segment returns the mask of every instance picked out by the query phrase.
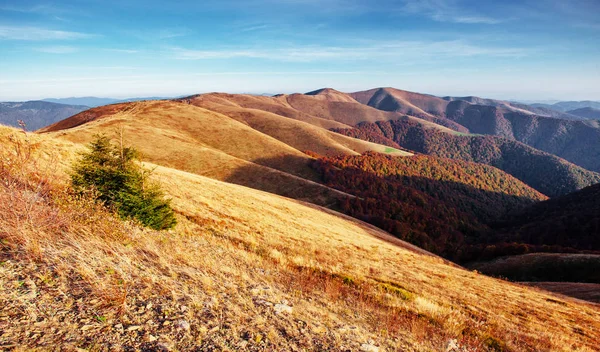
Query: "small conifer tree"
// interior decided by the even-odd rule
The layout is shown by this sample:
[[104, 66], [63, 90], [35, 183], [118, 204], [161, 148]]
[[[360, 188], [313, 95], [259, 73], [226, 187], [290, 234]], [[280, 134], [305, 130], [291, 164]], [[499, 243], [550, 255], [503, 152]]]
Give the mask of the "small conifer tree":
[[108, 137], [99, 135], [87, 146], [91, 151], [81, 154], [80, 160], [75, 164], [71, 179], [73, 188], [79, 193], [92, 191], [96, 199], [115, 211], [123, 218], [135, 218], [145, 226], [159, 230], [171, 228], [176, 224], [176, 218], [168, 200], [164, 199], [163, 193], [157, 185], [148, 183], [149, 172], [136, 162], [139, 153], [133, 148], [113, 145]]

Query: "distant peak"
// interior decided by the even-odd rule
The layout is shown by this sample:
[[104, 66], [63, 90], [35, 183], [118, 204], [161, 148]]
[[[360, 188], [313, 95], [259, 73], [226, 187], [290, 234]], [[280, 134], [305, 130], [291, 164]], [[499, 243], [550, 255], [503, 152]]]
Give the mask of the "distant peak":
[[356, 103], [357, 101], [350, 95], [336, 90], [331, 88], [324, 88], [306, 93], [305, 95], [313, 96], [323, 100], [334, 102], [345, 102]]
[[309, 95], [313, 95], [332, 94], [346, 94], [331, 88], [323, 88], [316, 90], [304, 94]]

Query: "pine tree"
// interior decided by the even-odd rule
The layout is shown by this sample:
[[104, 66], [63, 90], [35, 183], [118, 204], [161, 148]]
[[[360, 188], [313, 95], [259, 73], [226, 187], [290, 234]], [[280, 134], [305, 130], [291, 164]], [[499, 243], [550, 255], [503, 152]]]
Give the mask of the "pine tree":
[[79, 193], [92, 192], [95, 198], [118, 213], [123, 218], [132, 218], [138, 220], [145, 226], [159, 230], [171, 228], [176, 225], [176, 218], [168, 200], [164, 200], [164, 195], [158, 185], [149, 183], [148, 177], [150, 173], [136, 162], [139, 154], [134, 148], [123, 146], [122, 139], [119, 146], [114, 146], [108, 137], [99, 135], [88, 146], [90, 151], [82, 154], [80, 160], [75, 164], [71, 179], [73, 188]]

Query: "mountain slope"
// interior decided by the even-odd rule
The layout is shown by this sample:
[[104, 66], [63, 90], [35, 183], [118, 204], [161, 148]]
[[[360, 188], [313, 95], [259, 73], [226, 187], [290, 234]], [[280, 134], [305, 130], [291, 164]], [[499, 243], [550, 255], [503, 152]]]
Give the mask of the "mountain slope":
[[589, 125], [582, 121], [570, 121], [546, 117], [542, 117], [518, 112], [507, 112], [500, 108], [492, 106], [473, 105], [463, 101], [455, 101], [448, 105], [446, 117], [466, 127], [473, 133], [495, 135], [522, 142], [535, 148], [558, 156], [592, 171], [600, 171], [600, 129]]
[[467, 97], [444, 97], [443, 99], [450, 102], [457, 101], [464, 101], [474, 105], [478, 105], [495, 107], [503, 109], [505, 111], [522, 113], [523, 114], [557, 118], [568, 120], [579, 120], [582, 118], [568, 113], [550, 109], [545, 107], [536, 107], [516, 102], [481, 98], [479, 97], [469, 96]]
[[600, 109], [600, 102], [596, 101], [563, 101], [552, 104], [532, 104], [533, 106], [538, 107], [543, 107], [551, 109], [558, 111], [566, 112], [572, 110], [583, 108], [589, 108]]
[[512, 215], [500, 223], [496, 225], [498, 236], [508, 241], [522, 241], [528, 243], [542, 245], [555, 245], [583, 250], [593, 250], [600, 251], [600, 184], [596, 184], [573, 193], [536, 204]]
[[487, 224], [510, 211], [514, 211], [547, 198], [521, 182], [497, 169], [484, 165], [422, 155], [410, 157], [396, 158], [374, 153], [366, 153], [358, 156], [322, 157], [315, 162], [315, 169], [319, 171], [326, 185], [356, 196], [342, 201], [341, 210], [348, 214], [377, 226], [404, 240], [455, 261], [460, 261], [473, 244], [479, 244], [483, 233], [488, 230]]
[[127, 103], [92, 109], [44, 129], [43, 132], [61, 136], [74, 142], [87, 143], [98, 133], [116, 134], [120, 130], [138, 148], [148, 161], [190, 172], [279, 194], [294, 198], [310, 200], [322, 205], [333, 205], [341, 194], [315, 182], [319, 179], [309, 165], [311, 158], [298, 150], [227, 116], [191, 105], [178, 102], [164, 101]]
[[[473, 97], [448, 97], [444, 99], [428, 95], [404, 91], [392, 88], [379, 88], [366, 91], [349, 94], [361, 103], [386, 111], [395, 111], [420, 117], [427, 116], [439, 124], [447, 126], [460, 132], [495, 135], [518, 141], [545, 152], [553, 154], [592, 171], [600, 172], [600, 129], [597, 124], [580, 121], [574, 121], [536, 115], [537, 111], [527, 106], [503, 101]], [[580, 106], [579, 103], [590, 104], [594, 102], [562, 102], [560, 106]]]
[[14, 126], [18, 126], [19, 119], [24, 122], [28, 130], [36, 130], [54, 123], [88, 109], [88, 106], [59, 104], [41, 101], [29, 101], [25, 102], [0, 102], [0, 124]]
[[349, 155], [362, 153], [368, 151], [374, 151], [399, 155], [409, 155], [411, 154], [384, 146], [349, 138], [314, 125], [301, 119], [288, 118], [266, 111], [254, 108], [243, 107], [232, 102], [236, 99], [228, 99], [216, 94], [209, 94], [184, 99], [190, 103], [228, 116], [249, 126], [254, 129], [272, 137], [302, 151], [310, 150], [323, 155]]
[[317, 117], [295, 109], [288, 104], [286, 96], [282, 95], [272, 97], [237, 94], [215, 93], [197, 95], [180, 99], [183, 101], [188, 101], [203, 107], [205, 102], [213, 104], [224, 105], [263, 111], [309, 123], [322, 128], [348, 127], [349, 125], [327, 118]]
[[448, 102], [438, 97], [400, 90], [393, 88], [378, 88], [365, 91], [350, 93], [352, 97], [361, 103], [383, 111], [397, 112], [402, 115], [410, 115], [425, 119], [459, 132], [467, 133], [468, 131], [465, 127], [450, 120], [444, 118], [445, 110]]
[[[315, 171], [310, 168], [309, 163], [313, 159], [299, 150], [313, 149], [334, 154], [355, 154], [367, 151], [376, 151], [401, 155], [411, 154], [385, 146], [355, 140], [300, 121], [258, 110], [241, 108], [220, 95], [209, 95], [173, 101], [161, 101], [114, 104], [89, 110], [48, 127], [42, 131], [58, 134], [78, 143], [88, 142], [96, 133], [115, 133], [122, 128], [125, 135], [135, 141], [134, 145], [144, 154], [149, 161], [221, 180], [243, 185], [298, 199], [306, 200], [322, 205], [335, 206], [342, 193], [314, 182], [319, 180]], [[258, 101], [271, 99], [266, 97], [256, 97]], [[205, 106], [211, 111], [196, 105]]]
[[600, 119], [600, 109], [596, 108], [586, 107], [585, 108], [581, 108], [573, 110], [568, 111], [568, 113], [574, 115], [579, 116], [583, 118], [590, 119]]
[[[62, 344], [66, 348], [95, 348], [102, 345], [120, 349], [161, 350], [167, 349], [188, 350], [374, 350], [435, 351], [448, 349], [450, 342], [472, 350], [532, 351], [537, 350], [593, 350], [600, 335], [597, 307], [461, 269], [402, 242], [366, 224], [313, 205], [163, 167], [156, 168], [154, 176], [172, 198], [181, 223], [172, 231], [158, 233], [119, 221], [98, 207], [63, 197], [64, 171], [82, 148], [50, 135], [23, 135], [1, 128], [0, 153], [14, 153], [8, 134], [35, 148], [34, 159], [19, 159], [18, 172], [13, 174], [1, 158], [3, 179], [11, 181], [0, 184], [0, 207], [11, 211], [0, 211], [0, 234], [2, 241], [0, 276], [0, 314], [20, 324], [2, 324], [2, 345], [18, 344], [25, 348]], [[43, 197], [30, 198], [41, 177]]]
[[382, 143], [389, 141], [395, 142], [392, 146], [400, 146], [417, 152], [435, 156], [486, 164], [494, 166], [514, 176], [544, 194], [552, 197], [566, 194], [596, 183], [600, 182], [600, 175], [581, 168], [555, 156], [534, 149], [521, 143], [492, 136], [461, 136], [440, 132], [434, 129], [425, 129], [419, 124], [409, 121], [394, 121], [360, 124], [354, 129], [335, 129], [334, 131], [354, 137]]

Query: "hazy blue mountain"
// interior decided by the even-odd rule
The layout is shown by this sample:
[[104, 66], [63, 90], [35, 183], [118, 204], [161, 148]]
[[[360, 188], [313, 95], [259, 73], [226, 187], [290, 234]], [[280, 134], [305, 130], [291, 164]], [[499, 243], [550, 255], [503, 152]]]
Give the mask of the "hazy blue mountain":
[[573, 110], [568, 111], [568, 113], [574, 115], [579, 116], [583, 118], [590, 119], [600, 119], [600, 109], [593, 108], [589, 107], [584, 107], [586, 108], [581, 108]]
[[472, 96], [462, 97], [451, 97], [447, 96], [442, 98], [450, 102], [459, 100], [468, 102], [472, 104], [478, 105], [498, 107], [504, 108], [510, 111], [528, 113], [534, 114], [539, 116], [550, 117], [568, 120], [582, 120], [583, 118], [579, 116], [569, 114], [568, 112], [561, 111], [545, 107], [545, 104], [537, 104], [529, 105], [525, 103], [513, 101], [506, 101], [493, 99], [489, 99]]
[[71, 105], [61, 104], [43, 101], [29, 101], [25, 102], [0, 102], [0, 124], [12, 126], [18, 126], [18, 121], [21, 120], [25, 122], [28, 130], [36, 130], [64, 119], [88, 109], [90, 107], [79, 105]]
[[53, 98], [43, 99], [43, 101], [57, 103], [61, 104], [80, 105], [84, 105], [90, 107], [94, 107], [117, 103], [138, 101], [147, 100], [153, 100], [172, 99], [169, 97], [138, 97], [123, 99], [110, 98], [90, 97], [72, 97], [68, 98]]
[[95, 107], [109, 104], [118, 103], [119, 99], [110, 98], [88, 97], [72, 97], [68, 98], [53, 98], [43, 99], [43, 101], [61, 104], [76, 105], [82, 105], [90, 107]]
[[530, 104], [534, 107], [551, 109], [556, 111], [565, 112], [583, 108], [587, 108], [600, 109], [600, 101], [587, 101], [564, 101], [558, 102], [554, 104]]

